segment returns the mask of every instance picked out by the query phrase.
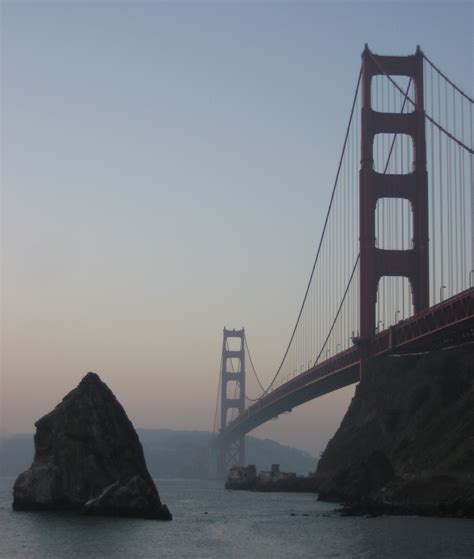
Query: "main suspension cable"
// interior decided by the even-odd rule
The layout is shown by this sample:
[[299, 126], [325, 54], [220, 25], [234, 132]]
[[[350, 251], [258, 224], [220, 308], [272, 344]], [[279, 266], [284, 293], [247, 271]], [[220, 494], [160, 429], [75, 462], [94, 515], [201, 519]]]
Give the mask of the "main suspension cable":
[[258, 376], [255, 368], [248, 345], [247, 339], [245, 335], [244, 338], [245, 347], [247, 351], [251, 365], [254, 375], [260, 387], [264, 392], [266, 390], [265, 389]]
[[[335, 327], [338, 318], [340, 314], [345, 300], [356, 271], [360, 257], [360, 253], [358, 253], [349, 279], [344, 292], [343, 297], [337, 311], [327, 336], [317, 357], [314, 362], [313, 367], [317, 364], [324, 350]], [[386, 174], [388, 170], [390, 161], [398, 134], [395, 134], [392, 140], [384, 168], [383, 174]], [[405, 108], [412, 82], [412, 78], [410, 78], [405, 92], [402, 92], [404, 97], [400, 112], [403, 112]], [[257, 401], [268, 392], [271, 385], [265, 390], [262, 385], [254, 369], [254, 373], [260, 386], [264, 392], [259, 397], [254, 399], [246, 396], [246, 399], [253, 402]], [[246, 339], [245, 341], [250, 360], [253, 368], [252, 361]], [[351, 121], [352, 119], [353, 111], [351, 111]], [[314, 273], [314, 265], [312, 273]], [[310, 282], [311, 283], [312, 276], [311, 275]], [[336, 178], [336, 185], [337, 183], [337, 176]], [[273, 385], [275, 377], [272, 382]], [[345, 149], [344, 145], [343, 152]]]
[[[408, 99], [416, 109], [422, 112], [427, 120], [434, 124], [437, 128], [452, 140], [462, 147], [467, 151], [472, 154], [474, 154], [474, 150], [467, 146], [448, 131], [425, 111], [425, 109], [420, 107], [414, 100], [408, 97]], [[371, 52], [370, 55], [373, 61], [379, 69], [387, 78], [397, 90], [403, 93], [403, 91], [400, 87], [395, 81], [385, 70]]]
[[332, 333], [335, 326], [340, 313], [344, 302], [348, 292], [353, 278], [359, 262], [360, 256], [360, 252], [357, 257], [345, 290], [340, 304], [337, 311], [334, 319], [331, 326], [324, 343], [322, 346], [320, 351], [313, 365], [313, 367], [318, 363], [321, 356], [323, 352]]
[[222, 375], [223, 355], [221, 355], [221, 360], [219, 377], [217, 394], [215, 410], [214, 419], [213, 429], [213, 433], [215, 433], [216, 432], [217, 420], [218, 411], [219, 399], [221, 384], [222, 378]]
[[360, 85], [362, 73], [362, 69], [361, 67], [359, 74], [352, 105], [348, 124], [346, 130], [345, 137], [334, 184], [332, 191], [329, 205], [316, 255], [310, 276], [294, 328], [280, 364], [272, 380], [261, 396], [264, 396], [270, 390], [277, 378], [282, 368], [289, 351], [297, 330], [308, 295], [316, 267], [320, 254], [332, 207], [340, 173], [343, 159], [348, 139], [350, 129]]
[[474, 103], [474, 99], [469, 96], [463, 91], [442, 72], [426, 55], [422, 50], [422, 55], [423, 57], [430, 66], [435, 70], [459, 93], [469, 101], [469, 102]]

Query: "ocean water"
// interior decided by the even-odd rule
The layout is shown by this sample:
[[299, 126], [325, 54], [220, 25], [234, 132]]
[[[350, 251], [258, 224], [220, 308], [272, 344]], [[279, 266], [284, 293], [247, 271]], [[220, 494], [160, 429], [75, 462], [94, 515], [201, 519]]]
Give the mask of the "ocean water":
[[175, 518], [167, 523], [137, 519], [85, 517], [74, 514], [14, 512], [11, 508], [13, 478], [0, 478], [0, 557], [11, 559], [90, 559], [108, 557], [116, 559], [181, 558], [231, 558], [260, 559], [295, 558], [332, 559], [338, 558], [385, 559], [474, 559], [474, 520], [413, 517], [340, 517], [334, 510], [334, 505], [318, 502], [314, 494], [262, 493], [225, 491], [219, 482], [180, 480], [156, 480], [163, 502], [167, 503]]

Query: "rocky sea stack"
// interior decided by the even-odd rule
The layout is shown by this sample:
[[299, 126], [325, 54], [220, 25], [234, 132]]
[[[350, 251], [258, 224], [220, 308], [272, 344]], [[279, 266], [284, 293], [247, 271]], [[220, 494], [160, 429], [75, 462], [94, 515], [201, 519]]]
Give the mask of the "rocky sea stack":
[[16, 479], [13, 494], [13, 509], [18, 510], [70, 510], [93, 515], [129, 516], [167, 520], [172, 518], [167, 506], [161, 503], [157, 489], [147, 469], [142, 446], [135, 430], [123, 408], [107, 385], [95, 373], [89, 372], [73, 390], [49, 413], [36, 422], [35, 453], [33, 465]]
[[327, 500], [342, 500], [347, 504], [347, 513], [378, 514], [382, 513], [463, 516], [474, 517], [474, 344], [467, 344], [461, 347], [435, 351], [422, 355], [393, 356], [375, 361], [356, 389], [356, 393], [339, 429], [328, 445], [319, 462], [315, 479], [320, 498]]

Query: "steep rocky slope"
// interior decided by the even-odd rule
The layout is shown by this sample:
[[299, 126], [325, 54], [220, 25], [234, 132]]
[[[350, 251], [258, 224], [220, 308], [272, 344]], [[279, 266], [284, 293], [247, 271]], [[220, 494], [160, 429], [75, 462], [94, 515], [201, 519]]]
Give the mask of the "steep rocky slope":
[[474, 515], [474, 343], [464, 346], [416, 356], [390, 356], [375, 362], [357, 387], [355, 395], [338, 431], [329, 443], [319, 462], [316, 475], [320, 498], [330, 500], [343, 500], [354, 510], [369, 512], [415, 513], [426, 514]]

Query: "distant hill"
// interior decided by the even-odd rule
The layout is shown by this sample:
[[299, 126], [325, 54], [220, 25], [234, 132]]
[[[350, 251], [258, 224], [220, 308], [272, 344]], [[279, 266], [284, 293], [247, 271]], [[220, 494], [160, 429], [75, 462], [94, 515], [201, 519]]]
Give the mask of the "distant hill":
[[[152, 476], [164, 478], [176, 477], [206, 479], [213, 476], [216, 458], [209, 445], [213, 433], [200, 431], [176, 431], [168, 429], [136, 429], [143, 446], [148, 467]], [[292, 471], [302, 475], [316, 469], [317, 460], [307, 452], [280, 444], [275, 441], [246, 436], [247, 463], [255, 464], [258, 470], [269, 470], [272, 463], [279, 463], [282, 471]], [[33, 436], [19, 435], [0, 440], [0, 476], [16, 476], [31, 465], [34, 451]]]
[[[147, 461], [151, 473], [157, 477], [207, 478], [212, 474], [215, 468], [215, 454], [210, 449], [210, 443], [213, 433], [200, 431], [176, 431], [164, 429], [156, 430], [137, 429], [143, 444]], [[295, 448], [282, 445], [274, 441], [246, 436], [246, 463], [255, 464], [258, 470], [269, 470], [272, 463], [279, 463], [282, 471], [291, 471], [301, 474], [305, 474], [316, 469], [317, 459], [306, 452]]]

